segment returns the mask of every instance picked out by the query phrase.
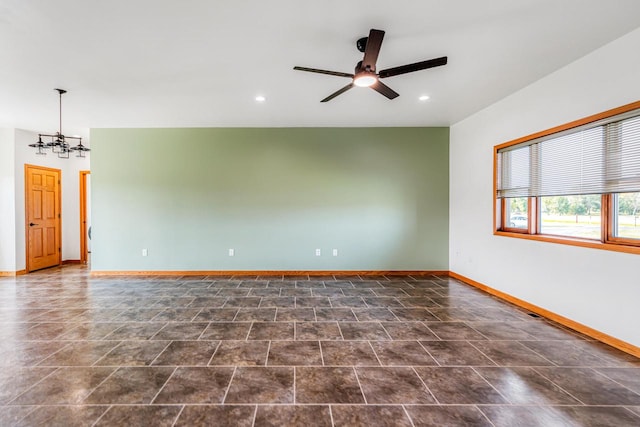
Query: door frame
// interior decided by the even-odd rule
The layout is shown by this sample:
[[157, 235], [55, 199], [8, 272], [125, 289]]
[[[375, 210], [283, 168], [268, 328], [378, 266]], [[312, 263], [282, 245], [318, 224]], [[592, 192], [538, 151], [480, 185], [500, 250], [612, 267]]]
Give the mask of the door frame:
[[79, 173], [79, 195], [80, 199], [79, 203], [80, 213], [80, 262], [85, 265], [88, 261], [87, 229], [87, 177], [91, 172], [88, 170], [81, 170]]
[[29, 230], [29, 214], [30, 210], [29, 199], [28, 169], [37, 169], [55, 172], [58, 174], [58, 194], [57, 201], [59, 208], [59, 215], [57, 219], [57, 238], [59, 243], [58, 258], [58, 266], [62, 264], [62, 183], [62, 170], [60, 169], [46, 167], [37, 165], [28, 164], [24, 163], [24, 176], [25, 206], [25, 221], [24, 225], [25, 229], [25, 253], [26, 257], [25, 264], [25, 272], [27, 273], [31, 272], [30, 257]]

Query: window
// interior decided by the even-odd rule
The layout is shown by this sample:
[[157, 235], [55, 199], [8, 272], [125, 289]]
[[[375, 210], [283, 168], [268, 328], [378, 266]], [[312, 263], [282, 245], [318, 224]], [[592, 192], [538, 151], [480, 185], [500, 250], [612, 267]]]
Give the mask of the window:
[[528, 230], [528, 217], [529, 207], [528, 198], [524, 197], [518, 197], [516, 198], [505, 198], [504, 211], [504, 218], [503, 220], [505, 228], [511, 228], [517, 230]]
[[621, 193], [613, 195], [612, 199], [611, 220], [611, 233], [610, 238], [614, 240], [628, 240], [640, 242], [640, 192], [632, 193]]
[[575, 195], [573, 196], [563, 196], [541, 197], [540, 233], [544, 234], [600, 240], [601, 236], [601, 195]]
[[619, 108], [494, 147], [495, 163], [496, 233], [506, 235], [610, 249], [640, 253], [640, 101]]

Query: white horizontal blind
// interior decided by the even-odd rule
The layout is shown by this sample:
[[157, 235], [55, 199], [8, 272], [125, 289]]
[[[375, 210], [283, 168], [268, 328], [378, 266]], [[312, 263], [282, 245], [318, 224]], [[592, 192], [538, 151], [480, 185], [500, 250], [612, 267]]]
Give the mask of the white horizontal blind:
[[530, 158], [531, 146], [525, 146], [516, 149], [499, 153], [498, 158], [498, 197], [518, 197], [529, 194], [531, 189], [530, 181], [531, 175]]
[[606, 180], [606, 190], [611, 193], [626, 192], [636, 192], [640, 191], [640, 115], [617, 123], [613, 123], [607, 127], [607, 138], [609, 142], [607, 147]]
[[633, 114], [625, 113], [623, 117], [612, 117], [605, 123], [587, 125], [557, 134], [529, 141], [526, 143], [498, 150], [498, 179], [497, 194], [498, 198], [599, 194], [626, 192], [640, 192], [640, 110], [635, 110]]
[[603, 127], [592, 128], [545, 141], [537, 145], [539, 150], [539, 163], [532, 166], [540, 169], [540, 178], [530, 195], [541, 196], [594, 194], [602, 193], [602, 182], [604, 166], [603, 154], [604, 144]]

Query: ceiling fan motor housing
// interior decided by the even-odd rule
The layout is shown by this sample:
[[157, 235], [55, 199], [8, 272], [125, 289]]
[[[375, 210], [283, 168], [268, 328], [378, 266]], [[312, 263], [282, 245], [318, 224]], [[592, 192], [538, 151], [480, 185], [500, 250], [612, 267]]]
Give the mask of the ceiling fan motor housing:
[[357, 48], [360, 52], [364, 53], [366, 48], [367, 40], [368, 42], [368, 37], [363, 37], [359, 39], [358, 39], [356, 43]]

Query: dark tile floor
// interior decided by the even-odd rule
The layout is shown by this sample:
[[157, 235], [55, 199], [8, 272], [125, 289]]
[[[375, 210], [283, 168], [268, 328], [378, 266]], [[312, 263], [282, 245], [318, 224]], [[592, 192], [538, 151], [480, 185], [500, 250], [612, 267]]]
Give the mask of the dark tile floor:
[[640, 426], [640, 360], [520, 310], [447, 277], [281, 277], [89, 277], [86, 267], [70, 266], [0, 280], [0, 425], [5, 426], [126, 426], [141, 425], [296, 426]]

